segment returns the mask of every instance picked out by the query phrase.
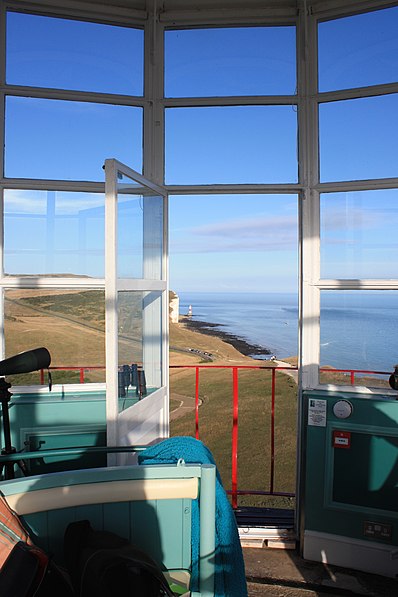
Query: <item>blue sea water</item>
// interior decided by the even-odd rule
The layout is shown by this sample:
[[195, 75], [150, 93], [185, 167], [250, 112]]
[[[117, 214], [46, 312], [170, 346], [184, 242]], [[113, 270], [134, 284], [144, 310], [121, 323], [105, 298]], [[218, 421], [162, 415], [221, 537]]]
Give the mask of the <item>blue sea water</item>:
[[[392, 371], [394, 366], [398, 361], [398, 291], [374, 292], [356, 291], [324, 292], [321, 296], [321, 365], [330, 365], [337, 368], [356, 369], [363, 369], [375, 371]], [[188, 311], [188, 306], [192, 305], [193, 316], [196, 320], [220, 324], [220, 329], [240, 337], [251, 343], [265, 347], [279, 359], [297, 355], [298, 351], [298, 294], [290, 293], [199, 293], [180, 292], [180, 314], [185, 315]], [[270, 356], [265, 354], [254, 357], [266, 359]]]

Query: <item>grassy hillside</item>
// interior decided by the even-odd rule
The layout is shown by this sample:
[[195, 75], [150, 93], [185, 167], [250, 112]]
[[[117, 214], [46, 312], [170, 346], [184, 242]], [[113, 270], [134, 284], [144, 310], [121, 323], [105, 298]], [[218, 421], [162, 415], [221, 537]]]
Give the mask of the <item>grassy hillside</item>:
[[[7, 291], [5, 304], [6, 310], [5, 332], [8, 356], [43, 345], [49, 349], [52, 356], [52, 366], [104, 365], [104, 296], [102, 290], [56, 290], [40, 289], [24, 290], [16, 289]], [[240, 370], [239, 377], [239, 488], [267, 490], [269, 486], [270, 466], [271, 372], [254, 370]], [[200, 436], [213, 452], [226, 487], [231, 488], [232, 374], [231, 370], [214, 368], [200, 372]], [[283, 374], [277, 373], [275, 449], [275, 489], [282, 491], [294, 491], [295, 479], [296, 421], [296, 386], [294, 380]], [[188, 329], [183, 324], [170, 324], [170, 365], [204, 364], [211, 365], [257, 365], [261, 363], [243, 355], [232, 346], [216, 336], [205, 335]], [[171, 430], [172, 435], [195, 435], [194, 418], [195, 370], [170, 368], [171, 410], [175, 411], [182, 403], [185, 407], [184, 414], [175, 420], [172, 415]], [[129, 356], [141, 350], [140, 340], [142, 322], [139, 309], [127, 308], [123, 300], [119, 309], [123, 336], [119, 348]], [[291, 505], [288, 499], [275, 501], [266, 498], [241, 497], [240, 503], [287, 506]], [[39, 383], [39, 374], [35, 372], [8, 378], [15, 385]], [[78, 382], [79, 372], [54, 372], [53, 377], [55, 383]], [[104, 371], [86, 373], [87, 381], [104, 381]], [[132, 296], [123, 296], [128, 301]]]
[[[271, 372], [266, 370], [242, 369], [239, 373], [239, 428], [238, 451], [238, 481], [240, 489], [269, 490], [271, 457], [270, 448], [271, 426]], [[200, 371], [200, 392], [199, 427], [200, 439], [209, 446], [214, 455], [226, 489], [231, 487], [232, 396], [232, 371], [228, 369], [209, 368]], [[284, 373], [276, 373], [275, 437], [275, 469], [274, 488], [279, 491], [295, 492], [296, 444], [297, 389], [295, 381]], [[180, 325], [171, 326], [170, 344], [181, 349], [187, 346], [210, 352], [214, 357], [213, 365], [258, 365], [263, 363], [243, 356], [231, 346], [218, 339], [188, 330]], [[170, 369], [170, 398], [185, 396], [193, 398], [195, 394], [195, 371], [191, 369]], [[195, 435], [194, 411], [171, 421], [171, 435]], [[239, 504], [285, 507], [293, 507], [292, 499], [244, 496], [239, 498]], [[188, 355], [170, 350], [170, 364], [201, 364], [200, 356]]]

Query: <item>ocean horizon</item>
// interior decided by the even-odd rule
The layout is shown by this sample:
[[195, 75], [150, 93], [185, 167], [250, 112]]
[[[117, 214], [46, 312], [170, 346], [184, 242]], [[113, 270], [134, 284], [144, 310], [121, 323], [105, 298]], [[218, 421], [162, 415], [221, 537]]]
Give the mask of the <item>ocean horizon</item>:
[[[398, 360], [398, 343], [396, 331], [398, 327], [398, 291], [353, 293], [349, 291], [337, 292], [323, 294], [321, 302], [321, 364], [343, 369], [364, 369], [372, 371], [392, 371]], [[186, 315], [191, 304], [193, 320], [220, 325], [220, 330], [234, 335], [250, 343], [264, 348], [264, 354], [252, 355], [257, 359], [269, 359], [272, 354], [281, 359], [298, 355], [298, 293], [276, 292], [265, 293], [227, 292], [180, 292], [180, 315]]]

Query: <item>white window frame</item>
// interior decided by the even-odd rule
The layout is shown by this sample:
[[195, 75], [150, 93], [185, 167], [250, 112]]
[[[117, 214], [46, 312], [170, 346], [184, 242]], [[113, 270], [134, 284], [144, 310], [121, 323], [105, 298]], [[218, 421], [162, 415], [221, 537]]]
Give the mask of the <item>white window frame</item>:
[[[398, 178], [320, 183], [318, 147], [318, 111], [319, 103], [394, 93], [398, 93], [398, 84], [381, 85], [319, 93], [317, 83], [317, 26], [319, 21], [395, 6], [397, 2], [378, 0], [345, 0], [331, 0], [323, 2], [299, 0], [297, 6], [265, 7], [263, 2], [251, 5], [224, 9], [216, 4], [210, 9], [197, 10], [187, 7], [181, 10], [171, 10], [154, 2], [146, 2], [146, 10], [108, 5], [65, 0], [62, 7], [54, 0], [47, 0], [39, 4], [31, 0], [20, 4], [18, 0], [11, 0], [1, 4], [1, 38], [5, 39], [5, 8], [25, 10], [31, 6], [33, 13], [78, 18], [99, 22], [140, 27], [145, 30], [144, 97], [135, 97], [5, 85], [5, 59], [0, 62], [0, 87], [1, 103], [0, 145], [4, 146], [4, 98], [6, 94], [28, 97], [38, 97], [139, 106], [144, 110], [143, 175], [161, 185], [164, 180], [164, 110], [169, 107], [253, 105], [296, 105], [298, 109], [299, 151], [299, 175], [298, 184], [170, 185], [166, 188], [172, 195], [225, 194], [295, 194], [300, 196], [300, 321], [299, 342], [300, 384], [303, 389], [318, 388], [368, 392], [369, 389], [356, 386], [319, 385], [320, 290], [398, 290], [398, 280], [326, 280], [320, 278], [320, 242], [319, 205], [321, 193], [375, 189], [398, 188]], [[246, 26], [297, 25], [297, 71], [298, 91], [296, 95], [198, 98], [164, 98], [163, 89], [164, 49], [163, 49], [164, 29], [222, 26]], [[0, 178], [0, 189], [9, 188], [104, 192], [103, 183], [9, 179]], [[54, 287], [54, 280], [43, 278], [23, 279], [23, 285]], [[0, 274], [0, 288], [20, 286], [22, 280]], [[71, 287], [71, 279], [57, 280], [57, 287]], [[73, 287], [84, 284], [73, 279]], [[94, 288], [102, 287], [103, 281], [98, 281]], [[4, 163], [4, 156], [2, 152], [0, 169]]]
[[[302, 276], [300, 330], [301, 345], [300, 356], [301, 386], [302, 390], [313, 389], [366, 393], [381, 392], [370, 387], [319, 383], [320, 353], [320, 298], [322, 290], [334, 291], [353, 290], [398, 290], [398, 279], [325, 279], [320, 277], [320, 194], [327, 193], [398, 188], [398, 177], [366, 180], [345, 181], [321, 183], [319, 173], [319, 129], [318, 112], [320, 103], [383, 95], [391, 93], [398, 93], [398, 83], [324, 92], [318, 93], [318, 72], [317, 33], [319, 21], [353, 15], [352, 5], [339, 10], [331, 2], [316, 11], [316, 4], [310, 10], [311, 14], [307, 16], [302, 30], [306, 59], [301, 80], [304, 81], [305, 97], [303, 120], [305, 140], [302, 154], [304, 181], [301, 222], [301, 238]], [[391, 7], [391, 3], [374, 2], [367, 5], [369, 9]], [[356, 14], [369, 12], [356, 8]], [[387, 389], [384, 393], [395, 393]]]

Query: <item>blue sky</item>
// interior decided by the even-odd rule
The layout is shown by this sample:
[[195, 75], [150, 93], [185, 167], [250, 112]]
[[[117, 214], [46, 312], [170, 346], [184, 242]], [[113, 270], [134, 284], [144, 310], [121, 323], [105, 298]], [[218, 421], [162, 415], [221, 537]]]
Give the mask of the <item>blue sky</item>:
[[[298, 196], [294, 195], [272, 195], [176, 196], [170, 198], [170, 286], [177, 291], [295, 291], [297, 287]], [[230, 106], [220, 107], [171, 108], [166, 113], [166, 184], [254, 183], [297, 183], [297, 109], [293, 106]], [[6, 102], [6, 176], [103, 181], [102, 161], [113, 156], [140, 171], [142, 167], [142, 108], [81, 102], [12, 97]], [[143, 95], [143, 31], [134, 29], [12, 13], [8, 17], [7, 83], [109, 93]], [[165, 95], [169, 97], [295, 94], [296, 87], [294, 27], [244, 28], [174, 31], [167, 32], [165, 42], [166, 58]], [[320, 106], [320, 135], [321, 181], [337, 181], [398, 176], [398, 93], [386, 96], [332, 102]], [[325, 276], [350, 277], [394, 277], [391, 264], [396, 262], [397, 190], [325, 195], [322, 200], [322, 267]], [[319, 83], [321, 91], [395, 82], [398, 68], [398, 7], [319, 24]], [[37, 231], [37, 252], [42, 251], [38, 218], [41, 202], [15, 191], [7, 197], [6, 210], [27, 215], [23, 220]], [[60, 194], [56, 202], [60, 225], [66, 226], [66, 213], [102, 204], [97, 197]], [[73, 231], [58, 250], [76, 254], [68, 266], [79, 268], [77, 235]], [[24, 234], [19, 235], [21, 246], [6, 231], [6, 248], [23, 251]], [[92, 276], [100, 272], [98, 257], [84, 260]], [[8, 259], [10, 269], [22, 268], [10, 253]], [[92, 252], [101, 251], [101, 238], [96, 243], [89, 241]]]

